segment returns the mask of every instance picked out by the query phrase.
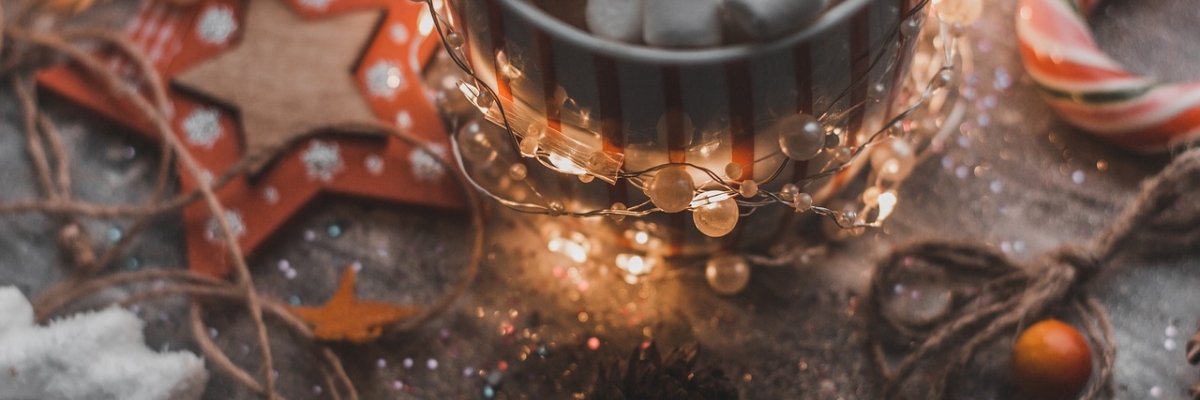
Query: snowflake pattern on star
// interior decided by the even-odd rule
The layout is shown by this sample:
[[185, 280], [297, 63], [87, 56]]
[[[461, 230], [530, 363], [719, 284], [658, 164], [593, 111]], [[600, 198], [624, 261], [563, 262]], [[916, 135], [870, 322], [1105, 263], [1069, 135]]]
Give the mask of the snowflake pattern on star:
[[279, 202], [280, 196], [278, 190], [273, 186], [269, 186], [264, 188], [262, 194], [263, 199], [269, 204], [275, 204]]
[[237, 24], [232, 10], [226, 7], [211, 7], [205, 10], [198, 23], [196, 30], [198, 36], [201, 40], [210, 44], [217, 45], [227, 42], [237, 28]]
[[[238, 211], [232, 210], [225, 210], [225, 218], [234, 237], [241, 237], [245, 235], [245, 224], [242, 216]], [[210, 217], [207, 223], [207, 228], [205, 232], [206, 239], [213, 241], [220, 241], [224, 236], [220, 228], [219, 223], [216, 218]]]
[[223, 132], [219, 123], [221, 115], [218, 110], [207, 108], [200, 108], [192, 111], [183, 122], [183, 129], [187, 140], [190, 144], [207, 148], [211, 148]]
[[331, 181], [334, 175], [343, 170], [343, 163], [337, 142], [325, 142], [318, 140], [313, 140], [310, 145], [303, 153], [301, 157], [306, 169], [308, 175], [310, 179], [318, 179], [325, 182]]
[[421, 149], [415, 149], [410, 153], [409, 158], [413, 175], [419, 180], [427, 182], [436, 182], [444, 177], [446, 172], [445, 167], [437, 160], [446, 158], [446, 149], [443, 145], [437, 144], [430, 144], [428, 147], [428, 152]]
[[398, 128], [403, 132], [411, 132], [414, 124], [413, 118], [407, 110], [403, 110], [396, 114], [395, 122]]
[[383, 173], [384, 167], [384, 162], [382, 158], [378, 155], [373, 154], [366, 157], [364, 161], [364, 165], [369, 172], [375, 175], [379, 175]]
[[393, 24], [389, 30], [390, 35], [393, 41], [399, 43], [403, 43], [407, 42], [410, 38], [408, 29], [403, 23], [397, 23]]
[[393, 98], [398, 90], [402, 90], [406, 85], [405, 79], [399, 67], [396, 63], [389, 61], [377, 61], [366, 71], [365, 78], [368, 90], [372, 95], [378, 97]]

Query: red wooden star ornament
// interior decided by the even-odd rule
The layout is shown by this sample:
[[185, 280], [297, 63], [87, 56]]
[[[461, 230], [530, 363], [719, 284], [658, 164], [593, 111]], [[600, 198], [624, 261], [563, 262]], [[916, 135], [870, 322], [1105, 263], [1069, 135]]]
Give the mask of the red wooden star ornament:
[[[422, 3], [392, 0], [200, 0], [185, 6], [166, 0], [149, 0], [126, 29], [126, 36], [143, 50], [158, 72], [172, 83], [170, 94], [175, 132], [212, 177], [219, 175], [244, 156], [276, 147], [317, 129], [365, 123], [388, 123], [432, 143], [432, 149], [450, 149], [436, 109], [421, 82], [420, 70], [440, 44], [438, 37], [420, 29], [419, 20], [429, 17]], [[457, 210], [466, 204], [452, 177], [430, 156], [395, 138], [353, 136], [335, 133], [303, 141], [274, 160], [252, 166], [250, 175], [239, 177], [218, 192], [239, 243], [249, 254], [320, 192]], [[106, 94], [85, 75], [69, 65], [44, 71], [38, 79], [44, 87], [150, 137], [154, 130], [129, 105]], [[199, 202], [183, 210], [190, 269], [211, 276], [223, 276], [231, 269], [213, 215]], [[194, 190], [199, 183], [191, 176], [180, 176], [182, 191]], [[127, 74], [134, 68], [113, 57], [109, 66]]]

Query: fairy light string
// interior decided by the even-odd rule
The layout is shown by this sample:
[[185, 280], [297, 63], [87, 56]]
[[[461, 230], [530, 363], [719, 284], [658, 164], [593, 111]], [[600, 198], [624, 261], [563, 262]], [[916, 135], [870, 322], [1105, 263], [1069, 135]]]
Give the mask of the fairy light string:
[[[862, 196], [860, 211], [842, 211], [811, 203], [813, 196], [799, 190], [805, 186], [845, 171], [870, 153], [869, 149], [889, 139], [915, 144], [907, 161], [908, 167], [929, 155], [929, 143], [943, 141], [964, 114], [953, 113], [931, 132], [923, 132], [913, 118], [925, 111], [934, 116], [943, 108], [956, 109], [953, 84], [956, 74], [970, 61], [960, 49], [965, 18], [950, 24], [939, 20], [934, 59], [933, 72], [916, 71], [900, 86], [916, 99], [886, 120], [858, 146], [845, 147], [845, 136], [858, 134], [836, 125], [841, 116], [879, 99], [869, 99], [841, 110], [828, 110], [815, 117], [821, 124], [825, 140], [832, 145], [818, 150], [833, 156], [816, 172], [788, 183], [776, 191], [760, 189], [774, 181], [797, 161], [786, 156], [781, 148], [753, 161], [757, 163], [781, 157], [785, 158], [764, 181], [725, 179], [720, 172], [694, 163], [667, 163], [640, 170], [609, 170], [613, 156], [578, 143], [573, 148], [569, 139], [558, 138], [549, 145], [538, 143], [543, 127], [522, 121], [521, 113], [514, 114], [468, 65], [464, 49], [465, 41], [438, 8], [447, 6], [443, 1], [415, 0], [426, 4], [433, 29], [440, 37], [449, 57], [465, 76], [458, 86], [466, 98], [488, 120], [497, 124], [506, 132], [511, 145], [522, 156], [552, 170], [577, 175], [585, 182], [598, 178], [610, 183], [620, 178], [648, 194], [651, 200], [632, 205], [616, 204], [607, 208], [584, 210], [567, 209], [561, 201], [544, 197], [528, 179], [519, 179], [539, 201], [512, 200], [487, 188], [468, 173], [469, 184], [491, 199], [509, 208], [525, 213], [583, 218], [605, 216], [617, 219], [646, 216], [664, 210], [653, 201], [650, 184], [655, 174], [668, 168], [681, 168], [698, 172], [710, 180], [692, 183], [691, 203], [684, 209], [695, 212], [716, 197], [735, 202], [743, 210], [742, 217], [758, 208], [780, 204], [800, 212], [810, 212], [830, 219], [843, 229], [878, 227], [894, 210], [898, 200], [895, 190], [904, 178], [886, 180], [876, 176]], [[890, 31], [887, 40], [895, 41], [898, 35], [925, 37], [919, 26], [927, 16], [929, 0], [919, 3], [904, 15], [903, 22]], [[463, 130], [451, 130], [453, 150], [459, 167], [468, 171], [461, 142]], [[885, 48], [873, 55], [868, 68], [872, 70], [886, 63], [898, 64], [903, 56], [899, 51], [889, 59]], [[868, 77], [864, 74], [828, 103], [831, 109], [855, 89], [868, 84]], [[562, 166], [564, 157], [570, 165]], [[522, 108], [518, 101], [511, 106]]]

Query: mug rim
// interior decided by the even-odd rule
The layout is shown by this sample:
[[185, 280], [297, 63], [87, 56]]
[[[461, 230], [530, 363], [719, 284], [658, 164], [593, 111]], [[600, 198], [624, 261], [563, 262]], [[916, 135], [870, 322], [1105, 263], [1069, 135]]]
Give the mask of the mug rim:
[[871, 2], [880, 0], [846, 0], [826, 10], [806, 28], [765, 43], [745, 43], [706, 48], [685, 49], [675, 48], [661, 48], [606, 39], [592, 35], [549, 14], [526, 0], [484, 0], [496, 1], [539, 29], [546, 31], [556, 38], [596, 53], [619, 59], [654, 64], [687, 65], [723, 63], [754, 58], [798, 45], [842, 23]]

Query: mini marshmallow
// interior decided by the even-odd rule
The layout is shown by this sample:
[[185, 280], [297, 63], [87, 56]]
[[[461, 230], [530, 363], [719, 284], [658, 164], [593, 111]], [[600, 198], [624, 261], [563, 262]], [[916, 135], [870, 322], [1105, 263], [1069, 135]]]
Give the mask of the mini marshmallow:
[[725, 0], [725, 9], [730, 19], [747, 33], [756, 39], [762, 39], [775, 37], [798, 30], [813, 20], [827, 6], [827, 0]]
[[643, 35], [643, 18], [644, 0], [589, 0], [586, 7], [585, 14], [586, 22], [590, 31], [597, 36], [620, 41], [634, 43], [641, 42]]
[[644, 39], [647, 44], [664, 47], [703, 47], [720, 45], [722, 41], [722, 19], [720, 7], [721, 0], [645, 0], [644, 23]]

